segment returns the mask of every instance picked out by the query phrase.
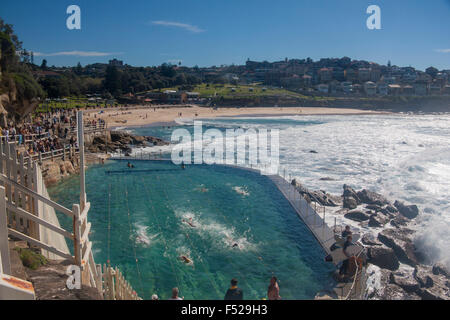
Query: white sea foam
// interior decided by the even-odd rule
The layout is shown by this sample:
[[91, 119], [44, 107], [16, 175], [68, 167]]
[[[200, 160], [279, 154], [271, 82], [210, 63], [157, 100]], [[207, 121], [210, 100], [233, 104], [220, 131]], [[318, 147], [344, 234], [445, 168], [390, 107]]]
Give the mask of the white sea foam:
[[[368, 115], [366, 116], [302, 116], [265, 118], [258, 124], [258, 118], [249, 119], [247, 123], [243, 123], [242, 119], [212, 120], [208, 121], [209, 125], [260, 127], [262, 123], [267, 129], [276, 128], [280, 129], [280, 173], [286, 168], [286, 175], [294, 177], [310, 189], [320, 189], [337, 194], [342, 194], [342, 185], [346, 183], [357, 189], [367, 188], [385, 195], [391, 200], [397, 199], [418, 205], [422, 213], [417, 220], [417, 235], [415, 242], [417, 246], [428, 253], [430, 260], [444, 262], [450, 269], [450, 180], [450, 115]], [[377, 231], [335, 215], [338, 219], [337, 223], [349, 223], [360, 232]], [[334, 225], [334, 216], [330, 216], [326, 221]], [[334, 180], [319, 180], [326, 176], [333, 176]], [[310, 153], [311, 149], [318, 153]]]
[[155, 241], [159, 234], [158, 233], [154, 234], [150, 234], [148, 231], [148, 227], [137, 223], [135, 223], [134, 226], [136, 229], [136, 235], [135, 240], [136, 244], [139, 244], [148, 247]]
[[[175, 210], [175, 214], [180, 220], [181, 225], [184, 229], [198, 233], [202, 237], [210, 239], [217, 248], [229, 250], [233, 250], [250, 251], [257, 250], [257, 245], [250, 240], [251, 234], [248, 230], [242, 234], [238, 233], [235, 228], [220, 223], [210, 217], [204, 218], [202, 214], [189, 211]], [[196, 227], [193, 227], [182, 221], [190, 221], [192, 218], [192, 224]]]
[[250, 194], [246, 187], [236, 186], [235, 185], [232, 189], [237, 193], [244, 196], [249, 196]]
[[[203, 120], [204, 125], [228, 128], [275, 128], [280, 130], [280, 172], [286, 171], [286, 175], [295, 178], [310, 189], [320, 189], [337, 194], [342, 194], [342, 184], [348, 184], [356, 189], [366, 188], [384, 194], [391, 200], [397, 199], [418, 205], [422, 213], [417, 219], [417, 236], [415, 240], [417, 246], [428, 253], [430, 260], [444, 262], [450, 269], [450, 180], [450, 115], [371, 115], [339, 116], [306, 116], [255, 118], [235, 118]], [[373, 230], [356, 223], [353, 226], [363, 232]], [[339, 223], [352, 223], [336, 214]], [[170, 152], [172, 146], [163, 146], [161, 152]], [[326, 176], [331, 176], [336, 180], [319, 180]], [[330, 216], [326, 222], [333, 223], [334, 216]], [[156, 147], [143, 150], [154, 152]], [[219, 232], [222, 236], [227, 239], [224, 233]]]

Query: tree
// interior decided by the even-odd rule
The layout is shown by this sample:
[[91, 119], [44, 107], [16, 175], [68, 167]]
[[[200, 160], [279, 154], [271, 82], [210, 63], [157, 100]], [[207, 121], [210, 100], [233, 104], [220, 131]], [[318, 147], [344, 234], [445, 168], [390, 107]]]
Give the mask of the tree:
[[114, 96], [118, 96], [122, 93], [122, 89], [121, 76], [118, 70], [115, 66], [108, 66], [106, 70], [106, 73], [104, 82], [104, 86], [106, 90]]
[[80, 62], [79, 61], [75, 69], [75, 73], [78, 75], [81, 75], [83, 73], [83, 69]]
[[437, 74], [439, 71], [439, 70], [431, 66], [432, 67], [427, 68], [425, 72], [433, 78], [435, 78]]
[[47, 68], [47, 60], [45, 59], [43, 59], [41, 65], [41, 69], [46, 70]]
[[170, 65], [166, 63], [165, 63], [160, 66], [161, 71], [161, 74], [162, 76], [171, 78], [175, 76], [176, 74], [176, 72], [172, 65]]

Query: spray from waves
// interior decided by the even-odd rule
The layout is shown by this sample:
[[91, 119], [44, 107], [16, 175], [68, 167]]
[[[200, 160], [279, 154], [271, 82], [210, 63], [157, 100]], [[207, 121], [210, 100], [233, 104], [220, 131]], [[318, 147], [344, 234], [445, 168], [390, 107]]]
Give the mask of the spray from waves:
[[399, 198], [418, 205], [421, 209], [422, 213], [416, 220], [417, 225], [416, 230], [415, 244], [419, 250], [425, 254], [429, 263], [442, 262], [450, 269], [450, 235], [448, 231], [450, 228], [450, 204], [448, 200], [450, 197], [450, 148], [436, 148], [419, 153], [399, 163], [399, 173], [383, 183], [384, 187], [391, 197]]
[[245, 196], [245, 197], [250, 195], [250, 194], [246, 187], [234, 186], [232, 189], [237, 193], [243, 196]]
[[[343, 182], [357, 189], [367, 188], [385, 195], [392, 200], [397, 199], [417, 204], [423, 213], [415, 220], [419, 222], [416, 242], [417, 246], [430, 253], [430, 260], [444, 262], [449, 266], [450, 237], [447, 233], [450, 216], [450, 200], [447, 174], [449, 170], [448, 140], [450, 136], [450, 117], [446, 115], [418, 115], [414, 116], [396, 115], [344, 116], [307, 116], [291, 117], [299, 122], [295, 123], [283, 121], [282, 117], [245, 119], [239, 118], [202, 120], [204, 125], [213, 127], [256, 128], [262, 125], [266, 128], [276, 127], [280, 129], [280, 161], [287, 174], [297, 177], [308, 189], [322, 189], [332, 193], [341, 194]], [[334, 177], [334, 181], [321, 180], [325, 174]], [[318, 153], [312, 154], [308, 151], [313, 149]]]
[[134, 239], [135, 243], [141, 245], [145, 247], [150, 247], [156, 240], [156, 239], [159, 235], [158, 233], [154, 234], [152, 234], [148, 233], [148, 227], [145, 226], [137, 223], [135, 223], [134, 226], [136, 230], [136, 234]]

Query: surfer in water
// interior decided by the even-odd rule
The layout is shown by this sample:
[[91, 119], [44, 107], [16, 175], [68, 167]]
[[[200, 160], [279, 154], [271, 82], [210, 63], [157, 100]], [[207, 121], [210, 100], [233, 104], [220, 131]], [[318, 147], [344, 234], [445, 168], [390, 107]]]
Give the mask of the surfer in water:
[[129, 162], [128, 162], [127, 166], [129, 167], [127, 168], [135, 168], [134, 165]]

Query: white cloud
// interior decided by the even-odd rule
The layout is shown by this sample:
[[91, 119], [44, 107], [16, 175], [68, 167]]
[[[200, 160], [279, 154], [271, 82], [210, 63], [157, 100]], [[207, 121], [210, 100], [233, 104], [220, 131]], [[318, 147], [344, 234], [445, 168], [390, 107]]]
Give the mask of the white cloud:
[[166, 21], [152, 21], [152, 24], [157, 25], [169, 27], [175, 27], [182, 28], [191, 32], [196, 33], [204, 32], [205, 30], [202, 29], [196, 26], [188, 24], [176, 22]]
[[184, 61], [180, 59], [171, 59], [167, 61], [168, 63], [175, 64], [181, 63]]
[[437, 52], [444, 53], [450, 53], [450, 49], [436, 49], [435, 51]]
[[118, 55], [123, 53], [111, 53], [107, 52], [87, 51], [64, 51], [62, 52], [46, 53], [38, 52], [34, 52], [34, 56], [69, 56], [90, 57], [101, 57], [105, 56]]

